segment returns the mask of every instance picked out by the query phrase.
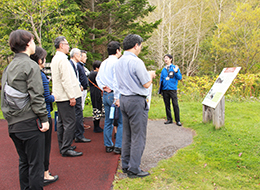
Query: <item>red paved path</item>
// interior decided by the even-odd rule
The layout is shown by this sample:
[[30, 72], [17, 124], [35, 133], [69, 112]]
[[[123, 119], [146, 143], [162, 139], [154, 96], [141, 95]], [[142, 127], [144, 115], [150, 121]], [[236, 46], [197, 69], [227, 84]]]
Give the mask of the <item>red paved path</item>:
[[[119, 156], [112, 153], [106, 153], [103, 143], [103, 133], [93, 133], [93, 127], [91, 129], [85, 130], [85, 137], [89, 138], [93, 141], [89, 143], [72, 143], [77, 146], [77, 151], [83, 151], [83, 156], [74, 158], [66, 157], [62, 157], [59, 153], [57, 138], [57, 134], [53, 130], [52, 141], [52, 145], [50, 167], [51, 174], [58, 175], [60, 180], [43, 188], [47, 190], [51, 189], [56, 190], [62, 189], [65, 190], [107, 190], [111, 189], [111, 186], [114, 179], [114, 175], [117, 169]], [[16, 150], [12, 141], [9, 137], [7, 123], [5, 120], [0, 120], [0, 137], [1, 141], [0, 152], [0, 171], [1, 175], [0, 180], [0, 190], [15, 190], [19, 189], [18, 162], [18, 157]], [[85, 118], [85, 123], [93, 126], [92, 122], [91, 118]]]

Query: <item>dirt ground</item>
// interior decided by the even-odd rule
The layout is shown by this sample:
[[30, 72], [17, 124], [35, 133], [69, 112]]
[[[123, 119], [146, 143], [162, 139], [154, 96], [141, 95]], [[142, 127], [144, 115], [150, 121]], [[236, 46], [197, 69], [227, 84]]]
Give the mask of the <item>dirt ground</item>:
[[[152, 168], [157, 166], [157, 164], [160, 160], [169, 158], [173, 156], [177, 150], [187, 146], [192, 143], [195, 132], [190, 129], [185, 128], [185, 123], [181, 128], [174, 123], [165, 125], [163, 120], [148, 120], [147, 137], [146, 143], [145, 150], [142, 157], [141, 165], [141, 169], [148, 172]], [[122, 173], [121, 169], [122, 167], [120, 162], [119, 164], [116, 176], [120, 179], [127, 177], [127, 175]]]

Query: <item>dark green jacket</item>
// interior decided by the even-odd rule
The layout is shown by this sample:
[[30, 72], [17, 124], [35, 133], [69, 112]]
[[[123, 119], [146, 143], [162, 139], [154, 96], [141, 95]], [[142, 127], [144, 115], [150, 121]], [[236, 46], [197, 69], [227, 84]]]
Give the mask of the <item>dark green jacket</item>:
[[[28, 55], [24, 53], [17, 53], [12, 61], [5, 70], [2, 76], [1, 102], [1, 107], [3, 114], [9, 125], [15, 124], [15, 123], [23, 121], [34, 118], [40, 118], [41, 122], [47, 122], [48, 120], [44, 96], [44, 92], [40, 69], [37, 63], [30, 59]], [[9, 107], [4, 100], [4, 89], [6, 81], [10, 86], [19, 91], [24, 93], [28, 93], [30, 97], [30, 101], [20, 110], [16, 110]]]

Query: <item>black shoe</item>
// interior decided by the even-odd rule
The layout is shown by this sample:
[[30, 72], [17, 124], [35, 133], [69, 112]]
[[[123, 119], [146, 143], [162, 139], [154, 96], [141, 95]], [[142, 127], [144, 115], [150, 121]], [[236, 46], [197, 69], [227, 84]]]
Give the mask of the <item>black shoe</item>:
[[106, 146], [106, 152], [109, 153], [113, 151], [114, 150], [114, 146]]
[[61, 155], [64, 157], [74, 157], [81, 156], [84, 154], [82, 152], [78, 152], [73, 150], [68, 150], [63, 154]]
[[91, 139], [88, 139], [84, 137], [82, 139], [76, 138], [75, 139], [75, 143], [84, 143], [91, 142]]
[[128, 168], [122, 168], [123, 173], [128, 173]]
[[145, 172], [141, 170], [141, 172], [136, 174], [130, 171], [127, 172], [129, 178], [136, 178], [141, 177], [139, 178], [145, 177], [151, 174], [149, 172]]
[[44, 179], [44, 183], [43, 186], [45, 186], [57, 181], [59, 177], [57, 176], [59, 175], [55, 175], [54, 177], [53, 175], [54, 179]]
[[113, 151], [113, 152], [117, 154], [121, 154], [121, 148], [115, 147]]
[[170, 120], [166, 120], [168, 121], [164, 122], [164, 124], [169, 124], [174, 123]]
[[182, 126], [181, 122], [179, 121], [175, 123], [177, 124], [175, 125]]
[[102, 131], [104, 130], [100, 127], [94, 127], [94, 128], [93, 132], [98, 133], [104, 132]]
[[69, 150], [75, 150], [76, 148], [76, 146], [71, 146], [70, 145]]

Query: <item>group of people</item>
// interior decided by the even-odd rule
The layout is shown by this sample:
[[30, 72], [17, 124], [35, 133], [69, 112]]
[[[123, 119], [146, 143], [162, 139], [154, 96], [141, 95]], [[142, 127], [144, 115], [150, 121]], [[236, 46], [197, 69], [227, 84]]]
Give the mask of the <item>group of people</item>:
[[90, 139], [85, 138], [84, 133], [83, 115], [82, 106], [82, 91], [87, 89], [88, 85], [88, 80], [81, 62], [81, 52], [79, 49], [75, 48], [70, 51], [70, 60], [68, 60], [67, 55], [70, 49], [69, 44], [64, 36], [58, 36], [54, 41], [56, 52], [54, 56], [51, 61], [52, 87], [53, 94], [56, 96], [56, 102], [58, 110], [57, 131], [59, 148], [60, 152], [63, 157], [73, 157], [80, 156], [84, 153], [76, 151], [75, 152], [76, 146], [71, 146], [74, 139], [76, 143], [82, 142], [83, 143], [91, 142]]
[[[145, 147], [148, 115], [149, 108], [146, 99], [149, 94], [149, 88], [156, 75], [154, 71], [147, 71], [144, 62], [137, 56], [141, 53], [143, 38], [136, 34], [128, 34], [123, 41], [123, 56], [120, 42], [111, 41], [107, 47], [109, 57], [101, 63], [101, 61], [93, 61], [93, 71], [89, 72], [84, 66], [87, 58], [86, 51], [73, 48], [70, 52], [70, 61], [67, 56], [70, 49], [69, 43], [64, 36], [57, 37], [54, 41], [56, 52], [51, 62], [52, 86], [53, 95], [49, 90], [49, 81], [43, 71], [47, 53], [43, 48], [35, 46], [34, 37], [29, 31], [17, 30], [10, 34], [9, 42], [11, 49], [15, 54], [14, 58], [2, 74], [1, 106], [4, 116], [8, 122], [9, 134], [15, 145], [19, 156], [19, 173], [21, 189], [43, 189], [43, 186], [58, 181], [58, 175], [52, 176], [49, 171], [49, 162], [51, 143], [52, 121], [50, 112], [52, 111], [52, 102], [56, 101], [58, 110], [57, 131], [60, 154], [64, 157], [71, 157], [82, 156], [82, 152], [76, 151], [76, 146], [72, 146], [73, 139], [77, 143], [86, 143], [92, 141], [84, 137], [83, 111], [85, 103], [86, 91], [89, 85], [93, 111], [94, 132], [98, 133], [103, 132], [105, 149], [107, 153], [113, 152], [121, 155], [122, 165], [122, 171], [132, 178], [149, 176], [148, 172], [142, 171], [140, 167], [142, 155]], [[181, 127], [177, 97], [177, 85], [182, 76], [178, 67], [173, 65], [171, 55], [167, 54], [164, 59], [167, 65], [162, 71], [160, 82], [167, 115], [166, 124], [172, 123], [170, 107], [170, 99], [173, 99], [176, 124]], [[100, 126], [100, 121], [102, 114], [102, 98], [105, 111], [105, 119], [104, 130]], [[117, 132], [115, 144], [112, 140], [114, 118], [117, 121]], [[116, 109], [117, 119], [112, 115], [113, 109]]]

